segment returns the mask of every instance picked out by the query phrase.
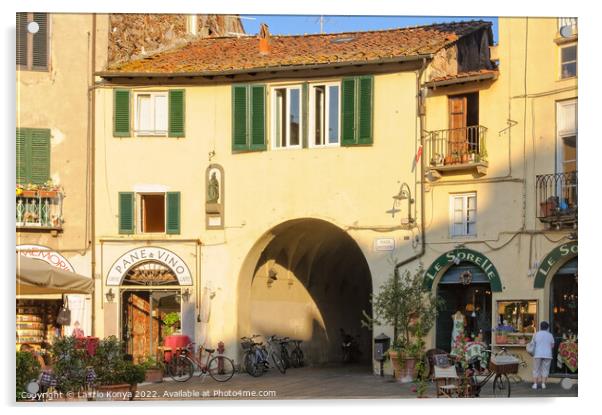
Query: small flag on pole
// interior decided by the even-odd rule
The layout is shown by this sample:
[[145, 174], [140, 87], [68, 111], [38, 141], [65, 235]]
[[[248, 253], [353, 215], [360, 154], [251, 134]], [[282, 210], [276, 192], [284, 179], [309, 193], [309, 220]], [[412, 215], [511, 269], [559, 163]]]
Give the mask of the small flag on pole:
[[419, 162], [422, 155], [423, 150], [423, 146], [421, 145], [418, 149], [417, 153], [416, 153], [412, 168], [412, 173], [415, 170], [418, 163]]

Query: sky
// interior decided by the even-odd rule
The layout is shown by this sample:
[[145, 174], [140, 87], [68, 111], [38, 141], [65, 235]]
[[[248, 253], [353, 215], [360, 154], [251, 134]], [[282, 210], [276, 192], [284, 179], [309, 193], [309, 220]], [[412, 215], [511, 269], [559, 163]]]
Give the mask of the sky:
[[[354, 31], [378, 30], [403, 27], [464, 20], [484, 20], [493, 22], [494, 40], [497, 44], [497, 17], [446, 17], [438, 16], [434, 17], [402, 16], [324, 16], [323, 22], [324, 32], [328, 33]], [[320, 16], [316, 15], [240, 15], [247, 34], [257, 34], [261, 23], [267, 23], [271, 34], [311, 34], [320, 33]]]

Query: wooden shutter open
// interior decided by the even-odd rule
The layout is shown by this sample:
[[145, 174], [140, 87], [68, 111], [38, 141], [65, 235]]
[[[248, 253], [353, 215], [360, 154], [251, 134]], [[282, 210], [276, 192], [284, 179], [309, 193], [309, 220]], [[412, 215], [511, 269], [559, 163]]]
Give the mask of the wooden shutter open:
[[363, 76], [358, 78], [359, 89], [358, 94], [358, 133], [357, 144], [372, 144], [373, 114], [373, 76]]
[[266, 150], [265, 123], [265, 113], [266, 109], [265, 102], [265, 96], [266, 90], [265, 85], [253, 85], [250, 87], [251, 93], [251, 98], [250, 102], [251, 106], [251, 127], [250, 150]]
[[50, 176], [50, 130], [46, 129], [29, 129], [29, 140], [31, 160], [29, 169], [31, 173], [30, 182], [34, 184], [44, 184], [49, 180]]
[[133, 234], [134, 232], [135, 216], [134, 218], [135, 195], [133, 192], [119, 192], [119, 234]]
[[16, 64], [22, 66], [26, 67], [27, 65], [28, 50], [27, 46], [28, 34], [27, 28], [28, 22], [28, 14], [22, 12], [16, 14]]
[[48, 69], [48, 13], [33, 13], [33, 21], [39, 24], [39, 29], [37, 33], [33, 34], [32, 61], [32, 65], [33, 69], [40, 69], [44, 70]]
[[130, 91], [126, 89], [114, 89], [114, 128], [113, 135], [117, 137], [130, 137]]
[[346, 146], [356, 144], [355, 130], [356, 108], [355, 102], [356, 88], [356, 83], [354, 78], [346, 78], [342, 80], [341, 93], [341, 138], [341, 145]]
[[169, 108], [168, 133], [169, 137], [184, 137], [185, 133], [185, 90], [169, 90]]
[[29, 170], [30, 162], [28, 162], [29, 157], [28, 152], [28, 139], [26, 131], [23, 129], [16, 129], [16, 182], [19, 184], [24, 184], [28, 183], [31, 174]]
[[240, 151], [244, 151], [248, 150], [247, 141], [248, 122], [247, 117], [247, 87], [244, 85], [236, 85], [232, 87], [232, 146], [233, 152]]
[[166, 192], [166, 203], [167, 207], [166, 212], [166, 234], [180, 234], [180, 192]]

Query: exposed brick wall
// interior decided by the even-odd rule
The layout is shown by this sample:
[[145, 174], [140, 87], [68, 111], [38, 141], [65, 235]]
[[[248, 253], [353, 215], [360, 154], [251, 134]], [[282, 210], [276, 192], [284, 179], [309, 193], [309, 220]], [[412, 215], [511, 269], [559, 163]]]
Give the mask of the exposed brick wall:
[[[108, 55], [108, 61], [109, 65], [137, 58], [143, 57], [156, 52], [175, 47], [195, 37], [188, 30], [188, 15], [172, 14], [110, 14], [110, 21]], [[197, 36], [227, 36], [230, 32], [241, 33], [245, 32], [239, 18], [234, 16], [214, 15], [198, 15], [197, 24]]]

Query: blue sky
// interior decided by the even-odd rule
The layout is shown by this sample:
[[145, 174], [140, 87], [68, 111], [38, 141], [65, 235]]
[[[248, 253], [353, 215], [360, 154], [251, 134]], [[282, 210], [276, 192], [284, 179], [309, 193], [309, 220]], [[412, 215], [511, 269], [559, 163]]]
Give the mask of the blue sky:
[[[376, 30], [428, 24], [463, 20], [484, 20], [493, 22], [494, 39], [497, 44], [497, 17], [446, 17], [438, 16], [434, 17], [400, 16], [324, 16], [324, 32], [336, 32], [357, 31]], [[261, 23], [267, 23], [272, 34], [309, 34], [320, 33], [319, 15], [242, 15], [242, 20], [246, 33], [256, 34]]]

